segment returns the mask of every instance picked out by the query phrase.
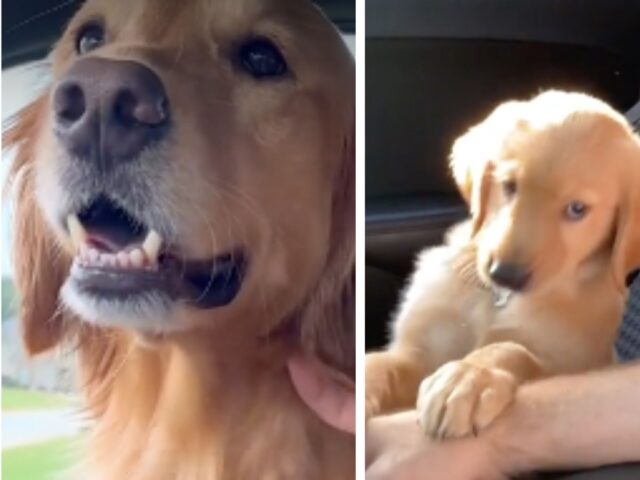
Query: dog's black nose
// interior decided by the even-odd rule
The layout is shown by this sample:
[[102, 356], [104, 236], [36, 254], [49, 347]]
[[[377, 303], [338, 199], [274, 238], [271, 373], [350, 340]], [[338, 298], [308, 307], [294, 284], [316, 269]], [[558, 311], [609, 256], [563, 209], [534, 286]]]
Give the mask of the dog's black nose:
[[79, 61], [68, 71], [58, 84], [53, 93], [52, 103], [55, 116], [55, 133], [69, 153], [76, 157], [89, 159], [99, 162], [102, 167], [109, 168], [118, 163], [133, 159], [144, 149], [167, 135], [169, 123], [169, 104], [162, 82], [152, 70], [137, 62], [96, 58], [86, 58]]
[[521, 290], [525, 287], [531, 276], [531, 272], [525, 267], [517, 264], [494, 261], [490, 264], [489, 275], [493, 282], [500, 286], [516, 291]]

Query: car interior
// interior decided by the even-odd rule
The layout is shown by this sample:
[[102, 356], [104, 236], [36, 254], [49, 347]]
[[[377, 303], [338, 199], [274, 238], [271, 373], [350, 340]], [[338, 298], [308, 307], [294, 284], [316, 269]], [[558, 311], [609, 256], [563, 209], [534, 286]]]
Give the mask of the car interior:
[[[448, 172], [447, 158], [453, 141], [471, 126], [481, 120], [500, 102], [515, 98], [526, 99], [548, 88], [583, 91], [605, 100], [636, 123], [640, 123], [640, 28], [640, 4], [621, 0], [516, 0], [508, 2], [500, 0], [395, 0], [367, 0], [366, 26], [366, 345], [369, 350], [383, 347], [388, 341], [388, 325], [419, 250], [442, 242], [443, 234], [450, 225], [466, 217], [466, 209]], [[639, 478], [640, 467], [621, 466], [565, 478]]]

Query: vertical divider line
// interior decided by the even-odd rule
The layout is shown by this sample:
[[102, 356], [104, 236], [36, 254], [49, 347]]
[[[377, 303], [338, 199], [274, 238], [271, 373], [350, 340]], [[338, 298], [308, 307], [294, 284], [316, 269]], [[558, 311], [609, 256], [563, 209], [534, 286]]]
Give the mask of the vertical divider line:
[[365, 0], [354, 0], [356, 4], [356, 26], [355, 30], [356, 38], [355, 60], [356, 70], [356, 165], [356, 216], [355, 256], [356, 274], [356, 369], [356, 479], [365, 480], [365, 452], [364, 383], [365, 327], [365, 160], [365, 34]]

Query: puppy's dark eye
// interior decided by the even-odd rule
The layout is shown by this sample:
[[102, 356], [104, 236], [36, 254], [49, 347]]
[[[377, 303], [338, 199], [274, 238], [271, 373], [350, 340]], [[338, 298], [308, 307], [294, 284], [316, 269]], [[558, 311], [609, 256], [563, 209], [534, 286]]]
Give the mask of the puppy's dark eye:
[[579, 201], [575, 201], [570, 203], [566, 206], [564, 211], [564, 215], [568, 220], [573, 221], [577, 221], [582, 219], [588, 213], [589, 207], [585, 204]]
[[510, 199], [511, 198], [516, 194], [517, 190], [517, 185], [515, 181], [513, 180], [507, 180], [502, 183], [502, 189], [504, 194], [506, 198]]
[[104, 29], [100, 24], [92, 23], [83, 27], [79, 32], [76, 39], [76, 52], [81, 55], [85, 54], [102, 46], [105, 42], [105, 33]]
[[287, 73], [288, 69], [287, 63], [278, 48], [269, 40], [265, 38], [253, 38], [241, 45], [238, 52], [240, 66], [248, 73], [257, 79], [273, 78], [282, 76]]

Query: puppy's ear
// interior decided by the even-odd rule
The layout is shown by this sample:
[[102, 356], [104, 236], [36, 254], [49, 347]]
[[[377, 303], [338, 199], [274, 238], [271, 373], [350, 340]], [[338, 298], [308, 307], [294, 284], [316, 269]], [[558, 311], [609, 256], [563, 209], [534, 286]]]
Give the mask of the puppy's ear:
[[450, 157], [450, 166], [454, 179], [463, 198], [469, 206], [472, 219], [472, 236], [479, 230], [487, 214], [487, 205], [492, 181], [493, 161], [499, 153], [508, 134], [518, 126], [522, 102], [508, 102], [499, 106], [481, 123], [473, 127], [455, 141]]
[[12, 127], [3, 135], [4, 149], [15, 149], [15, 156], [10, 169], [9, 182], [4, 194], [12, 197], [14, 221], [13, 230], [13, 256], [15, 279], [20, 298], [19, 314], [21, 321], [23, 342], [28, 353], [34, 355], [49, 349], [58, 344], [63, 335], [63, 322], [62, 315], [58, 308], [58, 295], [69, 265], [65, 263], [50, 230], [46, 226], [44, 219], [35, 199], [35, 140], [40, 123], [46, 114], [47, 98], [43, 96], [17, 114]]
[[336, 175], [332, 197], [330, 245], [329, 254], [319, 284], [313, 293], [300, 318], [301, 342], [304, 350], [317, 356], [330, 365], [353, 377], [355, 373], [355, 272], [354, 264], [355, 240], [355, 126], [352, 125], [343, 142], [341, 163]]
[[622, 291], [626, 291], [626, 277], [634, 270], [640, 268], [640, 141], [635, 140], [635, 154], [631, 155], [627, 163], [629, 167], [624, 169], [622, 184], [620, 190], [620, 200], [618, 208], [612, 255], [612, 264], [614, 279], [618, 288]]

